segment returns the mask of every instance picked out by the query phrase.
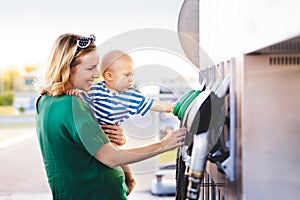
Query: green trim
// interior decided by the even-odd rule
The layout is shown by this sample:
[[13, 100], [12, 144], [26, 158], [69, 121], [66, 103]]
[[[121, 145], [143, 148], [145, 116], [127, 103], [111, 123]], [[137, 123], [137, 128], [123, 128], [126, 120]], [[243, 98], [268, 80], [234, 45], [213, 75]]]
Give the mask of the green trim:
[[197, 90], [193, 92], [183, 103], [180, 108], [178, 112], [178, 119], [180, 120], [182, 119], [184, 115], [186, 110], [190, 104], [201, 92], [200, 90]]
[[195, 92], [195, 90], [191, 90], [187, 92], [181, 97], [180, 97], [176, 104], [174, 108], [173, 113], [175, 116], [178, 116], [178, 111], [179, 113], [180, 108], [189, 96]]

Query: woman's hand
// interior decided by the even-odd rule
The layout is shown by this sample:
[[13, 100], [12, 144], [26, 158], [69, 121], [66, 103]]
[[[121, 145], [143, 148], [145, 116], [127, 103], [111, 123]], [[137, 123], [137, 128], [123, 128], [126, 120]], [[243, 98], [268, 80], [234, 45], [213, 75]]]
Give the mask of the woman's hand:
[[107, 135], [111, 142], [117, 144], [119, 146], [121, 146], [125, 144], [126, 142], [126, 137], [123, 132], [123, 130], [120, 126], [112, 125], [101, 125], [101, 126], [103, 130]]
[[185, 128], [181, 128], [176, 130], [170, 131], [169, 131], [167, 135], [161, 140], [161, 144], [164, 151], [172, 150], [173, 149], [181, 146], [184, 145], [184, 141], [186, 133], [186, 129]]

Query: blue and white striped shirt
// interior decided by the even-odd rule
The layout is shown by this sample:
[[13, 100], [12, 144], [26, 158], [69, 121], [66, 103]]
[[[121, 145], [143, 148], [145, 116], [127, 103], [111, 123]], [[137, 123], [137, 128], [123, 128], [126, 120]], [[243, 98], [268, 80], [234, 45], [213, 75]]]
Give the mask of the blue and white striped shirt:
[[144, 116], [151, 107], [153, 103], [154, 99], [146, 97], [140, 92], [133, 88], [131, 88], [125, 92], [111, 93], [106, 86], [104, 81], [100, 81], [93, 85], [90, 89], [88, 93], [82, 93], [83, 100], [90, 104], [94, 111], [94, 113], [97, 119], [99, 124], [107, 124], [118, 125], [121, 123], [131, 115], [140, 114]]

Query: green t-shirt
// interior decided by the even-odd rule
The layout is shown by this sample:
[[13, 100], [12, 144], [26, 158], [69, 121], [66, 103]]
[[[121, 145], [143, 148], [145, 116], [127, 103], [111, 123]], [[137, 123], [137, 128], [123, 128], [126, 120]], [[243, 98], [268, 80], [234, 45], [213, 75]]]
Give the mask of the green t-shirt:
[[103, 144], [110, 142], [108, 138], [99, 126], [89, 105], [84, 103], [81, 99], [73, 96], [64, 95], [57, 97], [51, 97], [47, 95], [42, 95], [37, 103], [36, 122], [36, 127], [40, 146], [47, 174], [49, 184], [53, 195], [53, 199], [92, 200], [111, 200], [126, 199], [126, 194], [128, 189], [125, 183], [125, 178], [124, 173], [120, 167], [112, 169], [104, 165], [93, 156]]

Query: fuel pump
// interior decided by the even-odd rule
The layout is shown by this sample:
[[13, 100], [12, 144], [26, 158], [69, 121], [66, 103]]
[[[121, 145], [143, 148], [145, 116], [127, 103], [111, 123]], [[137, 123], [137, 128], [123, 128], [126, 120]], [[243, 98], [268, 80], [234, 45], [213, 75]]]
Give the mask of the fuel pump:
[[223, 128], [225, 119], [224, 112], [224, 97], [228, 91], [230, 78], [229, 76], [222, 81], [215, 84], [209, 89], [202, 91], [190, 91], [178, 100], [178, 112], [173, 113], [181, 120], [181, 127], [187, 127], [187, 132], [185, 140], [185, 144], [178, 152], [177, 166], [176, 179], [177, 179], [176, 196], [176, 200], [189, 199], [199, 199], [200, 186], [204, 176], [205, 168], [208, 155], [218, 141]]

